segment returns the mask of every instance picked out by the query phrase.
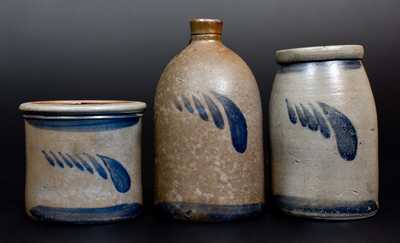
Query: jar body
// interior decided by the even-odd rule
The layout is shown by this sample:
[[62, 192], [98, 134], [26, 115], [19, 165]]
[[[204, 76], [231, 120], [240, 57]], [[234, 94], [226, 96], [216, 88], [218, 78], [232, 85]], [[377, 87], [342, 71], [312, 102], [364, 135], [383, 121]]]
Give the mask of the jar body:
[[164, 71], [157, 86], [155, 101], [155, 119], [156, 179], [155, 204], [163, 215], [177, 219], [207, 221], [226, 221], [255, 215], [261, 212], [264, 201], [264, 182], [262, 132], [262, 113], [258, 87], [253, 75], [243, 60], [219, 41], [194, 41], [170, 62]]
[[272, 153], [272, 189], [278, 206], [285, 212], [292, 215], [326, 219], [351, 219], [362, 218], [374, 215], [378, 208], [378, 138], [376, 110], [374, 100], [367, 75], [360, 60], [334, 60], [330, 61], [295, 63], [281, 66], [275, 78], [270, 100], [270, 126]]
[[26, 154], [27, 158], [25, 195], [26, 201], [26, 210], [29, 216], [40, 221], [50, 221], [83, 224], [84, 223], [101, 223], [122, 220], [137, 216], [141, 210], [142, 200], [141, 169], [141, 116], [135, 114], [125, 115], [115, 115], [63, 117], [35, 116], [25, 116], [26, 142]]

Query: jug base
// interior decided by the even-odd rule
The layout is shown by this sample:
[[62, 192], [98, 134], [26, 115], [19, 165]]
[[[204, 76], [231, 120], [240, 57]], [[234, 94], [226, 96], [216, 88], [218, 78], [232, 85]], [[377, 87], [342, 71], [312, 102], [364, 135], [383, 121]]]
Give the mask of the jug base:
[[237, 205], [221, 205], [209, 204], [195, 203], [173, 202], [159, 202], [161, 203], [156, 203], [155, 207], [158, 212], [160, 216], [170, 219], [191, 221], [206, 222], [222, 222], [233, 221], [242, 219], [251, 218], [258, 216], [263, 212], [264, 204], [262, 203], [249, 204]]

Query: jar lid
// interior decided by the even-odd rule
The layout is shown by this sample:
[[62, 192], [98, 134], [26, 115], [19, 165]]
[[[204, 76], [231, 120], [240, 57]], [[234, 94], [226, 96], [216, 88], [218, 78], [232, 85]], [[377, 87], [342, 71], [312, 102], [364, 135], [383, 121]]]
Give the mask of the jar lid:
[[192, 35], [209, 34], [222, 34], [223, 22], [223, 21], [219, 19], [201, 18], [192, 18], [190, 21], [191, 33]]
[[280, 50], [276, 51], [276, 59], [278, 63], [283, 64], [293, 63], [300, 62], [321, 61], [330, 60], [340, 60], [359, 59], [363, 59], [364, 55], [364, 50], [363, 46], [359, 45], [334, 45], [330, 46], [320, 46], [300, 48], [288, 49]]
[[121, 100], [53, 100], [49, 101], [41, 101], [29, 102], [21, 104], [18, 108], [25, 114], [37, 114], [60, 115], [90, 115], [107, 114], [130, 113], [142, 113], [146, 107], [146, 103], [142, 102]]

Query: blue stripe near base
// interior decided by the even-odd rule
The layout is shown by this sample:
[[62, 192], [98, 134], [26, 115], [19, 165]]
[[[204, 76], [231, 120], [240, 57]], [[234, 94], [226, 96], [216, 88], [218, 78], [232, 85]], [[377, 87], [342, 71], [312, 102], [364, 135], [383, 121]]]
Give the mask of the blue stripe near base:
[[133, 126], [139, 122], [140, 117], [125, 117], [123, 118], [118, 118], [96, 119], [74, 119], [70, 120], [62, 119], [44, 119], [26, 118], [26, 121], [31, 125], [35, 127], [44, 129], [62, 131], [87, 132], [96, 131], [113, 130]]
[[332, 218], [336, 219], [357, 218], [367, 217], [375, 214], [378, 209], [378, 205], [375, 201], [371, 200], [356, 202], [338, 202], [328, 203], [320, 202], [313, 200], [294, 197], [282, 196], [276, 196], [275, 199], [277, 206], [281, 208], [284, 212], [295, 215], [299, 216], [317, 218], [325, 218], [327, 219]]
[[264, 207], [263, 203], [250, 204], [238, 205], [218, 205], [206, 204], [194, 203], [172, 202], [163, 202], [159, 203], [155, 203], [155, 207], [160, 216], [170, 219], [184, 220], [191, 221], [214, 222], [220, 222], [231, 221], [259, 216], [263, 211]]
[[99, 208], [61, 208], [57, 207], [37, 206], [29, 210], [33, 218], [39, 221], [56, 222], [79, 224], [85, 224], [106, 223], [129, 219], [135, 217], [140, 214], [142, 205], [138, 203], [133, 203], [129, 204], [121, 204], [109, 207]]

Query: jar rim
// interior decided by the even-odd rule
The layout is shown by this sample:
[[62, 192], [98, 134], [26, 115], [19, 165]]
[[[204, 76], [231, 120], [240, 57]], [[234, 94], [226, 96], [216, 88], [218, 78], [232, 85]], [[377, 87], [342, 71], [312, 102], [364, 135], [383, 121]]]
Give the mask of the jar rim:
[[364, 47], [361, 45], [331, 45], [329, 46], [316, 46], [299, 48], [285, 49], [279, 50], [275, 52], [276, 59], [279, 64], [285, 64], [301, 62], [323, 61], [332, 60], [340, 60], [363, 59], [364, 55]]
[[38, 114], [59, 115], [84, 115], [91, 114], [89, 115], [104, 114], [132, 113], [143, 113], [146, 107], [146, 103], [137, 101], [119, 100], [44, 100], [42, 101], [35, 101], [23, 103], [19, 106], [19, 110], [25, 114], [30, 113]]

